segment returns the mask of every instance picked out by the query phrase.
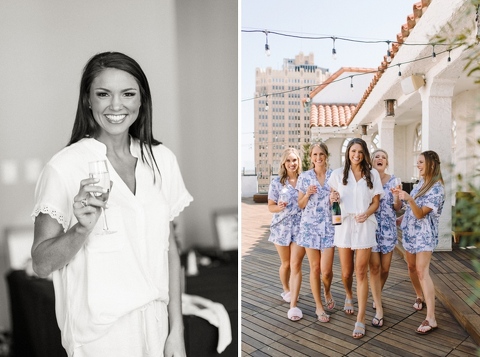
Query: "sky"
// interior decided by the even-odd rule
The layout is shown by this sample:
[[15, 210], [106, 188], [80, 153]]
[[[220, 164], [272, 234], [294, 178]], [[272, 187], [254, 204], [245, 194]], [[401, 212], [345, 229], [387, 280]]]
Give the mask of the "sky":
[[[301, 52], [307, 55], [313, 52], [315, 59], [315, 64], [334, 73], [342, 67], [357, 67], [378, 68], [387, 50], [387, 41], [396, 41], [396, 37], [407, 20], [407, 16], [413, 13], [413, 4], [419, 0], [360, 0], [241, 0], [241, 42], [240, 46], [241, 56], [241, 89], [240, 93], [241, 129], [241, 168], [250, 171], [254, 171], [254, 115], [255, 69], [262, 68], [281, 69], [284, 58], [293, 58]], [[375, 44], [356, 43], [349, 41], [336, 40], [335, 47], [338, 57], [334, 60], [332, 56], [333, 41], [329, 38], [325, 40], [296, 38], [270, 34], [268, 38], [271, 54], [268, 58], [265, 54], [265, 34], [258, 32], [244, 32], [244, 30], [264, 30], [302, 37], [341, 37], [354, 40], [367, 41], [381, 40], [386, 42]]]

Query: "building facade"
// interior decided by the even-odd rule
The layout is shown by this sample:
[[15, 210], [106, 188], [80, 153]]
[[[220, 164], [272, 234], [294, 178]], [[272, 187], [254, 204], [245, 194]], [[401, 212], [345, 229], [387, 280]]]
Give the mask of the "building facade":
[[282, 69], [273, 69], [269, 66], [265, 69], [256, 68], [256, 82], [255, 97], [260, 98], [254, 102], [254, 143], [255, 167], [258, 180], [258, 192], [267, 192], [271, 176], [278, 173], [282, 153], [286, 147], [293, 147], [301, 151], [304, 144], [310, 142], [310, 116], [307, 109], [303, 105], [302, 100], [306, 99], [313, 88], [327, 79], [329, 74], [327, 69], [321, 68], [314, 64], [314, 57], [312, 53], [307, 56], [300, 52], [294, 59], [284, 59]]
[[[419, 177], [416, 163], [419, 153], [428, 150], [434, 150], [439, 154], [446, 193], [444, 206], [440, 219], [438, 250], [452, 250], [452, 209], [456, 204], [457, 193], [468, 192], [480, 186], [478, 171], [480, 164], [480, 110], [479, 105], [480, 89], [476, 72], [468, 73], [473, 68], [479, 68], [478, 60], [480, 56], [478, 49], [480, 24], [479, 9], [468, 0], [438, 0], [434, 2], [424, 1], [414, 4], [414, 13], [408, 16], [408, 22], [401, 26], [401, 31], [397, 36], [397, 45], [392, 50], [394, 56], [392, 62], [383, 61], [371, 83], [358, 103], [346, 127], [339, 129], [322, 124], [312, 125], [312, 140], [325, 140], [333, 156], [342, 156], [347, 142], [353, 137], [362, 137], [371, 146], [380, 147], [389, 153], [389, 172], [401, 178], [403, 182], [415, 182]], [[311, 99], [314, 104], [317, 97], [311, 93]], [[389, 102], [396, 104], [391, 108], [386, 107]], [[464, 38], [463, 42], [456, 43], [457, 38]], [[439, 44], [439, 38], [444, 40]]]

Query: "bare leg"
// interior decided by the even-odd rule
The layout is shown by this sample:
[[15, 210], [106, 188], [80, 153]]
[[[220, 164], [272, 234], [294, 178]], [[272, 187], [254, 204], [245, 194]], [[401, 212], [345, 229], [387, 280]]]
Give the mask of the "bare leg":
[[385, 254], [381, 254], [380, 256], [381, 262], [381, 289], [383, 290], [384, 287], [389, 275], [389, 272], [393, 255], [393, 251], [390, 252]]
[[[420, 283], [423, 291], [427, 309], [426, 319], [429, 323], [431, 327], [436, 327], [437, 323], [435, 317], [435, 290], [433, 282], [429, 273], [429, 269], [432, 253], [433, 252], [420, 252], [416, 254], [416, 260], [417, 272]], [[424, 332], [431, 328], [423, 326], [418, 329]]]
[[321, 254], [319, 250], [315, 249], [306, 248], [306, 253], [309, 261], [310, 269], [310, 284], [312, 293], [315, 301], [316, 309], [315, 311], [318, 316], [325, 312], [323, 306], [321, 298], [320, 261], [320, 254]]
[[357, 322], [364, 323], [369, 289], [368, 282], [368, 266], [370, 258], [371, 252], [371, 248], [367, 249], [360, 249], [356, 250], [355, 266], [357, 286], [357, 293], [358, 307]]
[[[320, 260], [321, 276], [324, 287], [324, 294], [326, 302], [334, 300], [331, 293], [331, 285], [333, 277], [333, 264], [335, 248], [331, 247], [324, 250], [320, 253]], [[330, 310], [334, 307], [329, 307]]]
[[408, 273], [417, 297], [424, 301], [424, 297], [421, 284], [420, 283], [417, 271], [416, 262], [416, 254], [412, 254], [406, 251], [405, 254], [406, 259], [408, 267]]
[[[371, 290], [376, 310], [375, 318], [379, 319], [383, 318], [382, 293], [381, 270], [381, 253], [377, 252], [372, 252], [370, 258], [369, 264], [370, 270], [370, 278]], [[377, 320], [376, 320], [376, 325], [381, 323]]]
[[302, 279], [302, 273], [301, 269], [303, 258], [305, 254], [305, 248], [299, 246], [295, 243], [291, 243], [290, 248], [291, 246], [291, 262], [290, 287], [291, 297], [290, 308], [296, 307], [299, 295]]
[[289, 284], [291, 271], [290, 270], [290, 246], [283, 246], [275, 244], [275, 246], [279, 255], [281, 262], [279, 269], [279, 275], [282, 286], [284, 292], [290, 292], [290, 286]]
[[[353, 296], [352, 286], [353, 284], [354, 259], [354, 251], [349, 248], [338, 248], [341, 268], [342, 280], [344, 287], [346, 295], [346, 300], [352, 300]], [[352, 310], [345, 308], [344, 309], [347, 314], [353, 314], [353, 307], [352, 306]]]

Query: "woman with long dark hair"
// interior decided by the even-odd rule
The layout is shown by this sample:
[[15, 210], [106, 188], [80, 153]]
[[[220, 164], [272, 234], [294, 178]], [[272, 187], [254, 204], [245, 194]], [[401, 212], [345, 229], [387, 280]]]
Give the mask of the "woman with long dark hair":
[[[62, 343], [69, 356], [135, 356], [148, 355], [185, 356], [181, 306], [180, 265], [178, 253], [170, 225], [172, 220], [193, 200], [186, 189], [174, 154], [152, 136], [152, 98], [146, 76], [136, 61], [124, 54], [116, 52], [105, 52], [93, 56], [86, 65], [82, 74], [76, 118], [69, 144], [47, 163], [37, 183], [33, 216], [35, 223], [34, 242], [32, 248], [33, 268], [40, 277], [47, 277], [52, 273], [55, 292], [57, 321], [61, 331]], [[104, 164], [102, 172], [93, 173], [90, 169], [95, 161]]]
[[438, 236], [439, 218], [442, 212], [445, 197], [444, 184], [440, 168], [440, 160], [437, 153], [429, 150], [421, 153], [417, 160], [417, 167], [421, 178], [419, 182], [412, 190], [410, 194], [402, 190], [397, 190], [400, 199], [407, 203], [406, 210], [401, 224], [402, 234], [402, 244], [405, 251], [409, 275], [417, 297], [413, 306], [418, 312], [426, 305], [427, 311], [426, 318], [416, 330], [417, 334], [428, 334], [438, 327], [435, 316], [435, 290], [433, 281], [429, 273], [430, 264], [433, 251], [438, 244]]
[[342, 224], [335, 226], [334, 244], [338, 248], [341, 267], [342, 279], [346, 294], [344, 312], [350, 315], [354, 313], [352, 288], [354, 270], [357, 282], [357, 292], [358, 312], [354, 330], [352, 336], [356, 339], [362, 338], [365, 334], [365, 315], [369, 289], [368, 284], [368, 266], [372, 247], [376, 246], [375, 234], [377, 223], [374, 214], [379, 206], [380, 199], [383, 195], [383, 188], [378, 171], [372, 168], [371, 159], [366, 142], [358, 137], [349, 141], [345, 155], [345, 167], [334, 170], [328, 182], [331, 188], [330, 201], [339, 201], [342, 213]]

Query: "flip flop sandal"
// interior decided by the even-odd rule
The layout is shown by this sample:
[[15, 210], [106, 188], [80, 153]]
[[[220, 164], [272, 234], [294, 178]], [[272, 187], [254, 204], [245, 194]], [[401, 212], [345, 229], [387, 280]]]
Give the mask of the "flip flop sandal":
[[[416, 333], [423, 335], [426, 335], [430, 333], [434, 330], [438, 328], [438, 326], [432, 326], [430, 325], [428, 320], [424, 320], [419, 327], [419, 328], [416, 329]], [[422, 327], [430, 327], [430, 329], [423, 331], [418, 329]]]
[[372, 326], [376, 328], [378, 328], [383, 327], [384, 319], [382, 318], [378, 318], [375, 316], [372, 320]]
[[425, 303], [422, 299], [417, 297], [413, 306], [413, 307], [416, 311], [420, 311], [424, 308], [425, 304]]
[[[354, 328], [352, 337], [356, 339], [359, 339], [364, 337], [366, 332], [365, 329], [365, 324], [358, 322], [355, 323], [355, 328]], [[354, 336], [357, 335], [359, 336]]]
[[354, 310], [353, 303], [351, 299], [345, 299], [345, 301], [343, 311], [348, 315], [352, 315], [354, 314]]
[[330, 321], [330, 315], [328, 315], [325, 311], [320, 314], [317, 314], [317, 319], [319, 322], [326, 323]]
[[301, 310], [297, 307], [294, 307], [289, 309], [287, 314], [288, 318], [292, 321], [298, 321], [303, 318], [303, 314]]
[[332, 298], [326, 301], [326, 306], [327, 310], [333, 310], [335, 307], [335, 300]]

